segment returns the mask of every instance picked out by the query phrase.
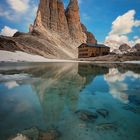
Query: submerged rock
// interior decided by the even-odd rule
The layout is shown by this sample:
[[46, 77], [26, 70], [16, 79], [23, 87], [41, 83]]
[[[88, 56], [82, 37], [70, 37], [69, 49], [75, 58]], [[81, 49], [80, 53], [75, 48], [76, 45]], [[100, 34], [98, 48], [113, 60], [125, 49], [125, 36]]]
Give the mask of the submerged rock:
[[9, 140], [31, 140], [29, 138], [22, 134], [17, 134], [17, 135], [13, 137], [8, 139]]
[[39, 137], [39, 139], [37, 140], [57, 140], [61, 135], [61, 134], [58, 130], [54, 129], [50, 129], [46, 132], [40, 132]]
[[115, 123], [101, 123], [97, 125], [96, 124], [96, 129], [99, 130], [117, 130], [117, 127]]
[[130, 95], [128, 98], [129, 102], [132, 103], [137, 106], [140, 106], [140, 98], [135, 95]]
[[29, 139], [34, 140], [38, 140], [39, 136], [39, 130], [35, 127], [31, 127], [33, 128], [27, 129], [25, 130], [21, 132], [21, 133], [29, 138]]
[[98, 117], [97, 113], [86, 110], [79, 110], [75, 112], [78, 116], [79, 118], [80, 119], [84, 121], [95, 121]]
[[61, 135], [61, 133], [56, 129], [52, 129], [54, 128], [50, 129], [46, 130], [48, 131], [43, 131], [38, 129], [35, 127], [32, 128], [24, 130], [15, 136], [8, 139], [9, 140], [57, 140]]
[[140, 114], [140, 108], [138, 107], [133, 107], [129, 105], [126, 105], [122, 107], [124, 110], [127, 110], [137, 114]]
[[96, 110], [98, 114], [99, 114], [105, 118], [109, 115], [109, 111], [105, 109], [98, 109]]

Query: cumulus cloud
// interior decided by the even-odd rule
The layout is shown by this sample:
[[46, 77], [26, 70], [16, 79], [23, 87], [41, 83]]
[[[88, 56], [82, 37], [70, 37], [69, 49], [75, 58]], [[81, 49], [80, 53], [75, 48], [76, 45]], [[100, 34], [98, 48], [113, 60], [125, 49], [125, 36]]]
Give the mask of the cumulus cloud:
[[136, 20], [135, 23], [136, 28], [137, 27], [140, 26], [140, 20]]
[[6, 82], [5, 85], [8, 89], [11, 89], [19, 86], [19, 84], [15, 81], [8, 81], [10, 82]]
[[135, 41], [136, 45], [138, 43], [140, 43], [140, 38], [136, 39]]
[[0, 35], [7, 36], [13, 36], [18, 30], [17, 29], [13, 29], [7, 26], [3, 26], [5, 27], [1, 30]]
[[128, 103], [128, 95], [124, 92], [129, 89], [128, 88], [127, 84], [123, 82], [125, 78], [126, 77], [117, 70], [118, 69], [113, 68], [109, 70], [109, 73], [104, 76], [104, 78], [107, 82], [109, 86], [110, 91], [109, 92], [113, 97], [123, 102], [124, 103]]
[[111, 34], [115, 35], [114, 34], [120, 35], [127, 34], [131, 32], [132, 32], [132, 28], [135, 26], [138, 26], [136, 27], [140, 26], [139, 21], [140, 23], [140, 21], [136, 20], [138, 21], [135, 21], [134, 17], [136, 13], [135, 10], [131, 10], [129, 11], [123, 15], [122, 16], [118, 16], [115, 21], [113, 21], [112, 25], [112, 29], [110, 33], [108, 34], [113, 35]]
[[111, 47], [111, 50], [118, 49], [121, 44], [125, 43], [131, 46], [132, 46], [137, 43], [140, 43], [140, 37], [138, 37], [133, 40], [129, 40], [127, 35], [133, 31], [133, 27], [139, 27], [140, 25], [140, 20], [135, 20], [135, 16], [136, 12], [135, 10], [131, 10], [122, 15], [117, 17], [113, 22], [112, 25], [112, 29], [109, 33], [107, 37], [105, 39], [105, 44]]
[[133, 79], [140, 79], [140, 75], [135, 73], [131, 71], [127, 71], [126, 73], [120, 73], [117, 69], [113, 68], [111, 68], [110, 70], [109, 68], [109, 73], [104, 76], [104, 78], [107, 82], [109, 86], [110, 92], [111, 95], [115, 98], [116, 98], [125, 103], [128, 103], [129, 102], [128, 98], [128, 94], [126, 92], [128, 89], [128, 85], [124, 82], [127, 77], [131, 77]]
[[7, 2], [12, 9], [17, 12], [25, 12], [29, 7], [29, 0], [7, 0]]
[[10, 12], [5, 10], [1, 7], [0, 8], [0, 17], [4, 17], [9, 20], [13, 20], [12, 19]]
[[6, 0], [7, 4], [7, 7], [1, 5], [0, 8], [0, 17], [6, 18], [7, 19], [13, 22], [22, 22], [22, 26], [24, 23], [26, 27], [28, 23], [28, 26], [31, 22], [32, 23], [35, 17], [38, 5], [35, 4], [33, 0]]
[[133, 39], [135, 39], [135, 40], [140, 38], [138, 36], [134, 36]]

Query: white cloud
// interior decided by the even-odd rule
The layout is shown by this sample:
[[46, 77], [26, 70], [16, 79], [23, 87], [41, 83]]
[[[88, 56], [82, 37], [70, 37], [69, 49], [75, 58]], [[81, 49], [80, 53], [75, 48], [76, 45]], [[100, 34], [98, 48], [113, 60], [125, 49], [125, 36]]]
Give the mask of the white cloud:
[[0, 35], [7, 36], [13, 36], [18, 30], [17, 29], [13, 29], [7, 26], [3, 26], [5, 27], [1, 30]]
[[7, 2], [12, 9], [17, 12], [25, 12], [29, 7], [29, 0], [7, 0]]
[[140, 25], [140, 20], [135, 20], [135, 14], [136, 14], [135, 10], [129, 10], [129, 11], [122, 15], [123, 16], [119, 16], [113, 21], [112, 25], [112, 29], [109, 33], [107, 37], [105, 39], [105, 44], [111, 47], [111, 51], [115, 49], [118, 49], [121, 44], [125, 43], [131, 46], [131, 48], [134, 44], [139, 43], [140, 37], [135, 38], [134, 40], [129, 40], [127, 35], [133, 31], [133, 27], [139, 27]]
[[118, 16], [114, 22], [113, 20], [112, 27], [112, 31], [109, 33], [110, 35], [115, 34], [120, 35], [127, 34], [131, 32], [132, 32], [132, 28], [135, 26], [140, 26], [139, 22], [140, 22], [139, 20], [135, 21], [134, 17], [136, 13], [135, 10], [131, 10], [129, 11], [123, 15], [122, 16]]
[[[0, 17], [6, 18], [6, 19], [11, 21], [12, 22], [21, 24], [23, 27], [23, 29], [28, 29], [30, 24], [34, 22], [35, 17], [38, 6], [34, 2], [34, 0], [6, 0], [8, 5], [6, 6], [8, 7], [5, 7], [1, 5], [0, 8]], [[21, 7], [23, 8], [20, 8]]]
[[105, 40], [105, 44], [111, 47], [111, 51], [116, 50], [114, 49], [119, 49], [119, 46], [125, 43], [131, 46], [134, 46], [136, 42], [136, 40], [134, 41], [135, 40], [131, 40], [129, 41], [128, 37], [125, 35], [120, 35], [115, 34], [107, 36]]
[[121, 73], [116, 69], [115, 68], [111, 68], [110, 70], [109, 68], [109, 73], [104, 76], [104, 78], [107, 82], [109, 86], [110, 92], [111, 95], [115, 98], [116, 98], [125, 103], [126, 103], [130, 102], [128, 100], [128, 94], [126, 92], [128, 89], [128, 85], [124, 82], [127, 77], [130, 77], [136, 79], [140, 79], [140, 75], [135, 73], [131, 71], [126, 71], [128, 72], [121, 74], [123, 73]]
[[135, 40], [135, 44], [140, 43], [140, 38], [139, 38]]
[[134, 36], [133, 39], [135, 40], [139, 38], [138, 36]]
[[11, 89], [19, 86], [19, 84], [15, 81], [8, 81], [10, 82], [6, 82], [5, 85], [8, 89]]
[[134, 24], [136, 28], [137, 27], [140, 26], [140, 20], [136, 20]]
[[107, 82], [109, 86], [110, 91], [109, 92], [113, 97], [123, 102], [124, 103], [128, 103], [128, 96], [125, 92], [128, 88], [127, 84], [123, 82], [125, 78], [126, 77], [117, 70], [118, 69], [113, 68], [109, 70], [109, 73], [104, 76], [104, 78]]
[[2, 16], [8, 18], [6, 19], [11, 20], [11, 17], [9, 12], [4, 10], [1, 6], [0, 8], [0, 18]]

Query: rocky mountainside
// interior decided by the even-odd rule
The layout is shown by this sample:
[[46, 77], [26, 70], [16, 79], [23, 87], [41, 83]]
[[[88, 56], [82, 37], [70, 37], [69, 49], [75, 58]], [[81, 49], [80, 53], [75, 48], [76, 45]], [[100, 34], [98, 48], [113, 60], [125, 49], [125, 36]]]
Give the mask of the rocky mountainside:
[[133, 47], [130, 47], [128, 44], [124, 43], [125, 44], [121, 44], [119, 48], [120, 49], [115, 49], [110, 53], [113, 54], [119, 54], [123, 55], [124, 54], [134, 56], [135, 55], [136, 56], [140, 56], [140, 43], [135, 44]]
[[136, 43], [138, 44], [134, 44], [136, 45], [133, 47], [136, 51], [140, 51], [140, 43]]
[[132, 48], [127, 44], [122, 44], [121, 46], [120, 44], [119, 50], [122, 51], [128, 51]]
[[62, 58], [64, 59], [77, 58], [78, 53], [76, 52], [78, 51], [77, 47], [82, 43], [88, 42], [89, 43], [97, 43], [97, 41], [92, 33], [88, 32], [86, 28], [80, 21], [79, 10], [78, 1], [76, 0], [70, 0], [67, 8], [65, 10], [64, 7], [63, 0], [40, 0], [40, 2], [35, 20], [34, 24], [30, 27], [30, 32], [28, 33], [19, 33], [21, 32], [16, 33], [13, 37], [8, 37], [0, 36], [0, 50], [6, 50], [13, 51], [17, 50], [22, 51], [29, 53], [36, 54], [49, 58]]

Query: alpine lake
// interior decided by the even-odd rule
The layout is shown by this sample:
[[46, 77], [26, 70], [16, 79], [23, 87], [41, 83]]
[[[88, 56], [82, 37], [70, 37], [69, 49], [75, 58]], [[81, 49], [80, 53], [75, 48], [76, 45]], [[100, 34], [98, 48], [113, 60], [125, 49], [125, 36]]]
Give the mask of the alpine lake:
[[105, 64], [83, 63], [51, 63], [0, 63], [0, 140], [18, 140], [13, 138], [19, 135], [25, 136], [30, 140], [140, 140], [140, 64]]

